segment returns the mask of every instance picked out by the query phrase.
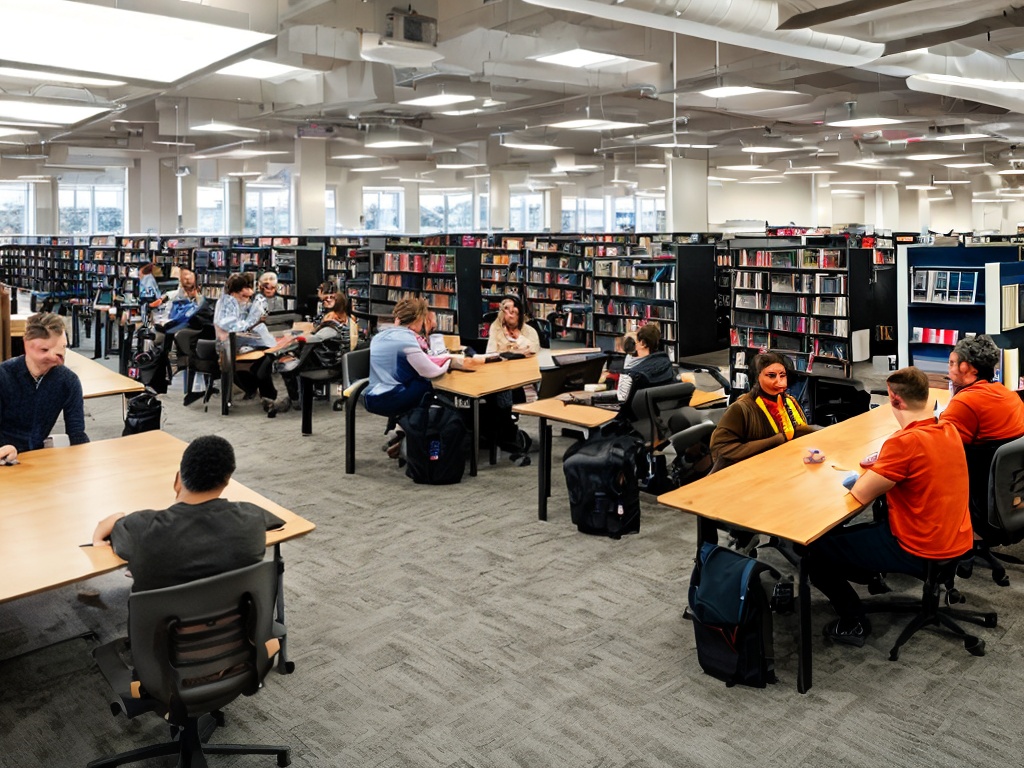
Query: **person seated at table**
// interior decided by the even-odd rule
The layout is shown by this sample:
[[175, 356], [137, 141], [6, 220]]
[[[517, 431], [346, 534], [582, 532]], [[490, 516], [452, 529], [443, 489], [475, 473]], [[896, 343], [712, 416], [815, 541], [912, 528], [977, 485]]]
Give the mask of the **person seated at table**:
[[[420, 345], [417, 335], [422, 331], [429, 311], [428, 303], [422, 298], [407, 297], [398, 301], [393, 310], [394, 324], [383, 328], [372, 339], [370, 345], [370, 380], [364, 398], [367, 411], [389, 418], [388, 431], [392, 429], [398, 416], [419, 405], [425, 394], [432, 391], [431, 380], [439, 377], [449, 370], [450, 358], [437, 363], [429, 357]], [[396, 435], [387, 446], [389, 456], [397, 459], [401, 435]]]
[[93, 547], [110, 546], [117, 556], [127, 561], [133, 580], [133, 592], [169, 587], [249, 566], [262, 561], [266, 551], [266, 531], [284, 525], [283, 521], [265, 509], [249, 502], [231, 501], [222, 497], [236, 467], [235, 453], [231, 444], [221, 436], [209, 435], [196, 438], [186, 447], [173, 482], [176, 503], [163, 510], [141, 510], [128, 515], [117, 513], [100, 520], [93, 534]]
[[540, 341], [536, 330], [525, 322], [525, 317], [520, 302], [516, 299], [510, 297], [502, 300], [499, 306], [498, 315], [489, 327], [486, 352], [536, 354], [540, 349]]
[[265, 313], [278, 312], [284, 312], [286, 309], [285, 300], [282, 296], [278, 294], [278, 277], [275, 272], [269, 271], [263, 273], [259, 278], [258, 284], [259, 294], [262, 298], [265, 305]]
[[1014, 439], [1024, 435], [1024, 404], [1016, 392], [993, 380], [1000, 361], [1000, 350], [988, 335], [980, 335], [960, 340], [949, 355], [948, 374], [953, 387], [953, 394], [948, 404], [939, 417], [940, 422], [948, 422], [955, 427], [965, 445]]
[[59, 416], [63, 411], [65, 430], [72, 445], [90, 442], [85, 430], [83, 391], [78, 375], [64, 366], [67, 342], [63, 319], [54, 313], [37, 313], [26, 319], [24, 335], [24, 354], [0, 363], [0, 461], [15, 461], [19, 452], [40, 449], [52, 431]]
[[710, 447], [714, 464], [713, 472], [773, 448], [797, 437], [816, 430], [809, 424], [798, 402], [788, 393], [789, 363], [785, 356], [772, 352], [757, 354], [750, 363], [754, 381], [749, 392], [742, 395], [725, 411], [712, 435]]
[[647, 323], [638, 329], [634, 343], [634, 350], [631, 356], [627, 352], [627, 358], [622, 371], [619, 375], [616, 393], [619, 402], [627, 402], [635, 388], [642, 388], [672, 383], [676, 380], [671, 360], [666, 351], [661, 350], [661, 335], [659, 327], [654, 323]]
[[887, 518], [864, 524], [836, 528], [807, 547], [805, 563], [810, 581], [828, 598], [838, 616], [824, 627], [825, 636], [839, 643], [862, 646], [871, 629], [859, 597], [850, 582], [866, 584], [879, 572], [902, 573], [924, 579], [928, 560], [944, 560], [958, 557], [972, 549], [972, 531], [968, 505], [968, 472], [962, 441], [952, 423], [935, 421], [927, 375], [913, 366], [896, 371], [887, 378], [888, 399], [900, 429], [884, 442], [876, 458], [850, 488], [851, 495], [865, 507], [884, 494], [889, 508]]
[[[299, 398], [299, 377], [302, 371], [340, 367], [342, 356], [347, 352], [357, 348], [360, 340], [358, 324], [349, 313], [348, 297], [340, 291], [324, 299], [325, 307], [330, 308], [311, 334], [305, 334], [283, 348], [277, 358], [276, 369], [280, 371], [290, 399], [296, 402]], [[267, 415], [276, 414], [276, 410], [270, 410]], [[312, 345], [312, 349], [307, 352], [305, 346]]]
[[[271, 349], [278, 343], [266, 326], [262, 302], [253, 300], [253, 291], [252, 273], [235, 273], [228, 276], [222, 296], [217, 301], [214, 313], [214, 323], [216, 338], [222, 345], [227, 342], [232, 331], [236, 334], [237, 353], [243, 353], [258, 349]], [[263, 399], [265, 409], [274, 406], [279, 411], [287, 410], [290, 405], [277, 400], [278, 394], [272, 378], [273, 360], [265, 355], [251, 365], [249, 371], [236, 371], [235, 378], [244, 391], [246, 399], [251, 399], [258, 391]]]
[[166, 320], [163, 324], [157, 326], [157, 330], [171, 335], [187, 326], [189, 318], [207, 301], [199, 289], [195, 272], [185, 267], [180, 267], [178, 275], [179, 283], [177, 288], [167, 292], [150, 305], [155, 308], [169, 302], [171, 307]]
[[154, 273], [155, 267], [154, 263], [147, 263], [139, 267], [138, 272], [139, 285], [138, 286], [138, 296], [140, 305], [146, 305], [153, 306], [154, 302], [158, 302], [160, 297], [160, 289]]
[[317, 311], [313, 319], [314, 324], [317, 325], [321, 322], [324, 315], [331, 310], [324, 304], [327, 298], [335, 295], [338, 289], [333, 281], [324, 281], [318, 287], [318, 302]]

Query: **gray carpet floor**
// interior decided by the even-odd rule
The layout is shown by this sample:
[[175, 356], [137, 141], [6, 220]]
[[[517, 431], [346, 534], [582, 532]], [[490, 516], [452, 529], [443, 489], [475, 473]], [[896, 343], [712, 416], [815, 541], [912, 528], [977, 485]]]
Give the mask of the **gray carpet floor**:
[[[982, 572], [960, 585], [974, 607], [992, 606], [1000, 612], [998, 628], [978, 630], [989, 646], [985, 658], [970, 657], [957, 642], [927, 631], [912, 640], [897, 663], [888, 661], [888, 650], [904, 619], [880, 616], [864, 649], [830, 646], [817, 634], [831, 612], [818, 593], [814, 597], [814, 688], [803, 697], [795, 691], [794, 617], [775, 618], [779, 683], [766, 689], [730, 688], [700, 672], [691, 626], [682, 616], [695, 547], [695, 521], [644, 496], [641, 533], [618, 541], [581, 535], [570, 523], [565, 487], [557, 460], [548, 522], [536, 521], [536, 466], [519, 468], [506, 459], [453, 487], [417, 487], [380, 451], [384, 421], [360, 411], [357, 475], [344, 475], [342, 415], [317, 402], [313, 436], [301, 437], [296, 411], [267, 420], [257, 404], [237, 401], [230, 417], [221, 417], [216, 398], [208, 414], [197, 404], [184, 408], [178, 389], [165, 400], [164, 429], [183, 439], [214, 432], [233, 441], [240, 460], [236, 478], [318, 524], [315, 533], [283, 546], [290, 649], [297, 671], [288, 677], [271, 673], [264, 691], [227, 707], [228, 723], [213, 740], [292, 744], [294, 766], [582, 767], [668, 766], [1019, 766], [1023, 693], [1024, 624], [1019, 619], [1024, 570], [1011, 571], [1012, 585], [1000, 589]], [[90, 630], [103, 642], [124, 633], [129, 580], [120, 572], [0, 607], [0, 766], [81, 766], [95, 757], [162, 739], [166, 730], [152, 715], [129, 721], [109, 715], [106, 687], [90, 656], [93, 639], [49, 643]], [[120, 403], [113, 398], [88, 403], [87, 429], [93, 439], [116, 437], [121, 429]], [[754, 503], [801, 503], [782, 489], [736, 488]], [[215, 766], [273, 765], [271, 757], [212, 758]], [[897, 581], [911, 596], [919, 594], [918, 583]], [[558, 456], [571, 442], [558, 436], [554, 451]]]

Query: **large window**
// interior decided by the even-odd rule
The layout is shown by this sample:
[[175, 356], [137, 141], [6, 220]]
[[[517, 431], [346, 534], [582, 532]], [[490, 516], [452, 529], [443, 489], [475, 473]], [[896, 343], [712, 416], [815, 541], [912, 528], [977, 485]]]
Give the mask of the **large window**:
[[663, 194], [656, 196], [636, 196], [637, 224], [636, 232], [648, 233], [664, 232], [666, 228], [666, 219], [665, 198]]
[[265, 187], [248, 184], [246, 188], [245, 205], [245, 222], [244, 231], [248, 234], [287, 234], [291, 231], [290, 216], [290, 192], [288, 188], [279, 186]]
[[472, 195], [467, 191], [447, 192], [422, 191], [420, 195], [420, 233], [469, 231], [473, 230], [472, 213]]
[[485, 231], [489, 229], [489, 192], [485, 192], [477, 195], [477, 221], [474, 229], [481, 231]]
[[199, 232], [210, 234], [226, 234], [225, 195], [223, 184], [216, 186], [197, 186], [197, 206], [198, 210], [197, 227]]
[[636, 199], [632, 196], [622, 196], [614, 198], [614, 230], [619, 231], [636, 232]]
[[60, 187], [58, 193], [60, 234], [66, 235], [105, 234], [124, 234], [124, 187], [119, 185], [71, 185]]
[[562, 232], [606, 232], [604, 202], [602, 198], [583, 198], [563, 197], [562, 208]]
[[529, 231], [540, 232], [543, 228], [543, 195], [539, 193], [520, 193], [510, 195], [510, 207], [509, 228], [514, 231]]
[[403, 190], [399, 188], [363, 188], [363, 228], [366, 230], [392, 232], [401, 232], [403, 228]]
[[0, 235], [11, 235], [30, 234], [34, 228], [32, 222], [30, 214], [33, 202], [32, 189], [34, 185], [27, 183], [13, 183], [9, 184], [0, 184]]

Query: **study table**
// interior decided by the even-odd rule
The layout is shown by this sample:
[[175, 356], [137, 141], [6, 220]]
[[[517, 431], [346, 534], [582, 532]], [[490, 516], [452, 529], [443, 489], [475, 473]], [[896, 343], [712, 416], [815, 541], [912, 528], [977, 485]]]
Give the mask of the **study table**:
[[[539, 417], [538, 496], [538, 520], [547, 521], [547, 500], [550, 495], [551, 477], [552, 421], [588, 429], [593, 429], [604, 425], [616, 418], [617, 411], [574, 402], [558, 397], [552, 397], [530, 403], [515, 405], [512, 410], [518, 414]], [[724, 399], [725, 394], [695, 390], [688, 405], [696, 408]]]
[[[134, 435], [61, 448], [37, 450], [18, 454], [18, 465], [0, 467], [4, 500], [0, 513], [4, 534], [0, 539], [0, 561], [5, 565], [0, 585], [0, 603], [59, 587], [112, 571], [125, 564], [110, 549], [89, 547], [96, 524], [111, 513], [165, 508], [174, 503], [173, 480], [187, 443], [163, 431], [155, 430]], [[307, 534], [316, 526], [232, 479], [223, 496], [229, 499], [256, 503], [286, 521], [283, 528], [266, 533], [268, 547]]]
[[67, 350], [65, 358], [65, 366], [76, 373], [82, 385], [84, 399], [88, 399], [120, 394], [125, 395], [145, 391], [145, 385], [138, 381], [122, 375], [91, 359], [71, 350]]
[[498, 392], [515, 389], [537, 381], [541, 378], [538, 356], [532, 356], [515, 360], [504, 360], [484, 364], [474, 369], [451, 371], [432, 381], [434, 389], [470, 399], [472, 411], [472, 439], [470, 455], [470, 476], [477, 475], [477, 453], [479, 449], [479, 402], [481, 398]]
[[[889, 404], [881, 406], [810, 434], [800, 437], [660, 496], [657, 501], [666, 506], [692, 513], [698, 517], [698, 554], [702, 542], [717, 542], [717, 525], [742, 528], [778, 537], [800, 545], [809, 544], [858, 513], [864, 508], [841, 483], [850, 471], [862, 472], [859, 461], [879, 449], [884, 440], [900, 428]], [[797, 688], [802, 694], [811, 688], [812, 681], [810, 609], [809, 588], [805, 566], [800, 563], [797, 602], [799, 623]], [[802, 461], [810, 448], [816, 448], [826, 456], [822, 463], [809, 464]], [[949, 390], [931, 389], [931, 398], [944, 406], [949, 400]]]

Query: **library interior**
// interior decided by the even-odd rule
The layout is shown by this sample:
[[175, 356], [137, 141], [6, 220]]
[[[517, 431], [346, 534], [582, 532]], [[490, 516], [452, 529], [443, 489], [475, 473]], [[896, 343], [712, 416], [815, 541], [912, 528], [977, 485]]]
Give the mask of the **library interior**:
[[[472, 766], [997, 765], [1018, 764], [1024, 574], [1024, 360], [1024, 11], [996, 2], [781, 0], [161, 0], [0, 0], [9, 34], [0, 65], [0, 487], [5, 585], [0, 591], [0, 766], [120, 765], [153, 743], [172, 765], [277, 765]], [[201, 503], [251, 523], [259, 507], [257, 558], [143, 590], [142, 519], [170, 526], [145, 545], [186, 569], [196, 540], [218, 536], [211, 559], [240, 545], [223, 520], [202, 534], [163, 514]], [[884, 530], [909, 567], [876, 553], [864, 564], [836, 543], [871, 527]], [[938, 506], [957, 519], [957, 544], [908, 545]], [[826, 565], [857, 585], [859, 613], [844, 612]], [[44, 415], [59, 385], [72, 387], [52, 425]], [[261, 758], [216, 753], [230, 742], [256, 746]], [[741, 597], [731, 620], [721, 614], [726, 586]], [[989, 398], [969, 437], [962, 414]], [[231, 466], [201, 493], [192, 485], [221, 465]]]

